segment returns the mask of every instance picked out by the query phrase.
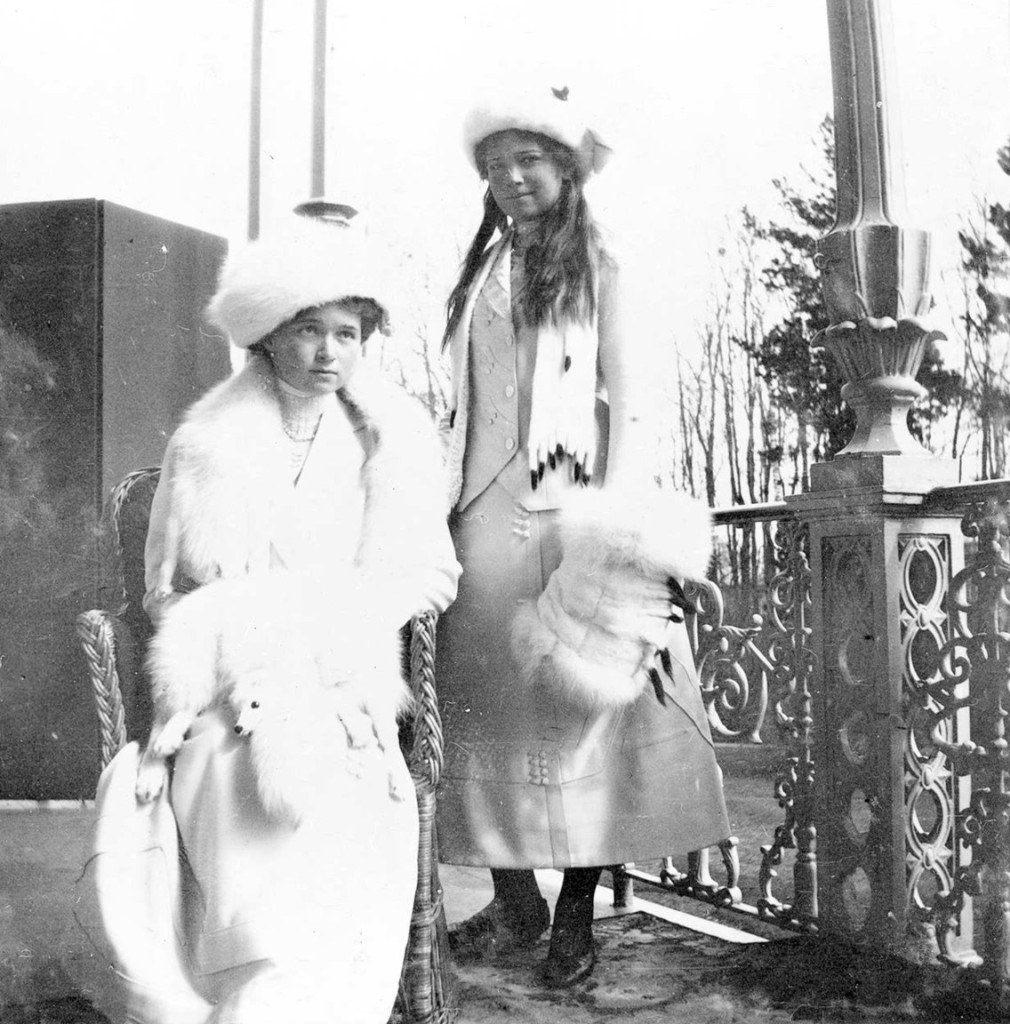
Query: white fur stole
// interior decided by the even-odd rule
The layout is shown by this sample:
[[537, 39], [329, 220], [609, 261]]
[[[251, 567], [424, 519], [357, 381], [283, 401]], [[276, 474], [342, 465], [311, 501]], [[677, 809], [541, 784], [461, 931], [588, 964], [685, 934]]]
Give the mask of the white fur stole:
[[561, 533], [564, 556], [539, 599], [522, 604], [512, 626], [512, 650], [525, 685], [549, 687], [567, 700], [587, 706], [615, 706], [633, 702], [646, 686], [660, 650], [664, 649], [672, 612], [667, 578], [704, 579], [712, 549], [711, 522], [707, 506], [692, 497], [677, 492], [611, 492], [604, 488], [581, 491], [562, 512]]
[[[269, 566], [273, 524], [277, 522], [276, 501], [291, 484], [288, 443], [284, 435], [273, 372], [263, 358], [255, 356], [240, 373], [215, 387], [191, 408], [173, 437], [165, 469], [167, 476], [165, 547], [158, 586], [169, 592], [177, 567], [199, 583], [264, 570]], [[350, 387], [338, 395], [354, 425], [363, 427], [365, 455], [361, 477], [367, 503], [356, 562], [380, 574], [396, 566], [402, 571], [421, 559], [430, 557], [429, 531], [444, 527], [445, 479], [440, 446], [432, 423], [418, 403], [367, 366], [361, 366]], [[412, 529], [405, 529], [405, 518], [410, 517]]]

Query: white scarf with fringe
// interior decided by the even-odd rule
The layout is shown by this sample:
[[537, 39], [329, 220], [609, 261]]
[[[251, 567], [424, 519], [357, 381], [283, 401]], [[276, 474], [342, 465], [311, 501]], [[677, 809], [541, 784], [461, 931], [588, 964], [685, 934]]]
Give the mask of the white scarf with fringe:
[[[537, 329], [537, 352], [532, 384], [531, 409], [527, 443], [530, 474], [541, 473], [550, 456], [568, 457], [581, 466], [583, 473], [592, 475], [595, 469], [596, 451], [595, 407], [597, 379], [598, 326], [595, 312], [590, 322], [585, 324], [566, 320], [541, 324]], [[451, 512], [459, 500], [463, 486], [463, 474], [470, 393], [469, 370], [470, 329], [476, 302], [492, 270], [500, 260], [506, 277], [510, 276], [511, 258], [514, 229], [510, 228], [489, 251], [468, 293], [462, 316], [450, 343], [453, 397], [450, 409], [451, 431], [447, 457], [447, 469], [449, 481], [448, 507]]]

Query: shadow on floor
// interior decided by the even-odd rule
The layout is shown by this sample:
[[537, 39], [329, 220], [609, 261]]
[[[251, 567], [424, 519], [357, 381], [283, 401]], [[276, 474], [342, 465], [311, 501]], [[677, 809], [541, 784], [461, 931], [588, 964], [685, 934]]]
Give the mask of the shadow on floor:
[[912, 964], [892, 956], [824, 938], [795, 937], [754, 945], [733, 945], [638, 914], [598, 921], [593, 928], [601, 951], [595, 972], [588, 980], [565, 992], [546, 992], [532, 982], [536, 966], [548, 950], [545, 939], [535, 952], [510, 957], [496, 964], [457, 968], [461, 1024], [539, 1024], [558, 1021], [573, 1024], [618, 1020], [644, 1024], [755, 1024], [791, 1021], [957, 1022], [1010, 1020], [986, 988], [973, 984], [957, 985], [951, 975], [937, 967]]

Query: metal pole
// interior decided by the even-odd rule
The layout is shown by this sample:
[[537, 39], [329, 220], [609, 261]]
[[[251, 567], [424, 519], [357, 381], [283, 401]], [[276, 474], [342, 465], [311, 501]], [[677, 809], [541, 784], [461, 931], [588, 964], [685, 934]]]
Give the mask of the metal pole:
[[906, 225], [897, 97], [890, 72], [893, 50], [890, 0], [827, 0], [834, 94], [837, 191], [836, 221], [830, 232], [817, 244], [824, 296], [831, 324], [821, 338], [849, 379], [841, 395], [856, 412], [857, 426], [852, 442], [837, 456], [928, 455], [908, 431], [907, 416], [912, 402], [925, 393], [915, 380], [927, 344], [942, 335], [928, 331], [922, 319], [929, 309], [930, 234]]
[[902, 224], [905, 216], [905, 191], [901, 156], [900, 121], [892, 69], [894, 46], [889, 3], [841, 3], [829, 0], [828, 11], [834, 98], [837, 188], [836, 228], [851, 229], [870, 224]]
[[327, 39], [327, 0], [315, 0], [313, 51], [312, 151], [310, 191], [311, 197], [322, 197], [325, 193], [325, 140], [326, 118], [326, 61]]
[[253, 0], [253, 12], [249, 144], [249, 182], [247, 234], [250, 240], [258, 238], [260, 227], [260, 198], [261, 186], [260, 163], [261, 151], [263, 23], [263, 8], [264, 0]]

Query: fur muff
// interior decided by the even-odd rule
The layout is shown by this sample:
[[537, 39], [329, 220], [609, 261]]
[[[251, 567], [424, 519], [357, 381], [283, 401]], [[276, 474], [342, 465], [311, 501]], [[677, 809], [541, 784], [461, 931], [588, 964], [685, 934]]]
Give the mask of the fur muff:
[[[164, 781], [164, 759], [177, 751], [196, 716], [211, 706], [226, 708], [235, 723], [235, 732], [248, 740], [261, 804], [270, 816], [297, 823], [306, 818], [318, 794], [318, 780], [310, 767], [325, 763], [329, 769], [357, 773], [357, 754], [375, 743], [384, 757], [399, 757], [397, 718], [410, 704], [401, 675], [398, 635], [381, 626], [371, 611], [373, 595], [362, 593], [363, 580], [341, 580], [339, 586], [280, 569], [207, 584], [183, 597], [166, 610], [147, 657], [156, 711], [154, 728], [138, 772], [138, 795], [144, 802], [156, 796]], [[390, 763], [390, 795], [399, 800], [408, 795], [399, 790], [397, 764]]]
[[612, 493], [605, 488], [581, 491], [562, 512], [560, 531], [564, 557], [539, 598], [521, 605], [512, 626], [512, 651], [525, 685], [548, 687], [563, 699], [589, 707], [622, 705], [633, 702], [643, 691], [666, 643], [667, 632], [678, 613], [672, 608], [668, 579], [699, 579], [705, 576], [712, 550], [711, 521], [706, 505], [682, 493], [658, 491]]

